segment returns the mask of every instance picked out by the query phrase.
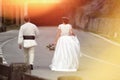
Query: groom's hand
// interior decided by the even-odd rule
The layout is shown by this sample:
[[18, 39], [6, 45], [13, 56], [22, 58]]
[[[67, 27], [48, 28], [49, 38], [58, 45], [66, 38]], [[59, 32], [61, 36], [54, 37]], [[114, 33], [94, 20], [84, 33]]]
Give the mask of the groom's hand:
[[19, 49], [22, 49], [22, 45], [19, 45]]

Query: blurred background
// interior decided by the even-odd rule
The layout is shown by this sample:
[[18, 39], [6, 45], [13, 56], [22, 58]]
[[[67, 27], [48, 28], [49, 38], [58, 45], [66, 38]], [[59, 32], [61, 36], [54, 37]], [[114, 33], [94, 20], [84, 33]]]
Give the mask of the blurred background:
[[[14, 29], [19, 28], [20, 25], [24, 23], [23, 17], [26, 15], [29, 15], [31, 19], [31, 22], [35, 23], [38, 26], [56, 26], [61, 23], [61, 17], [66, 16], [70, 18], [70, 22], [73, 26], [75, 28], [80, 29], [84, 29], [82, 30], [93, 32], [108, 38], [114, 40], [118, 42], [120, 42], [120, 27], [119, 29], [120, 23], [120, 13], [119, 15], [120, 9], [120, 0], [0, 0], [0, 32], [5, 31], [8, 29]], [[16, 26], [13, 26], [14, 25]]]

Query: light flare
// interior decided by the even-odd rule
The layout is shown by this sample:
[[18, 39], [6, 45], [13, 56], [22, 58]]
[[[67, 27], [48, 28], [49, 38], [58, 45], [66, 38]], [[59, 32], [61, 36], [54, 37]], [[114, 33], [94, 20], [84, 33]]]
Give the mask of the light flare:
[[32, 0], [29, 2], [30, 1], [27, 2], [29, 7], [28, 14], [31, 16], [39, 16], [37, 15], [41, 16], [49, 12], [50, 11], [52, 11], [54, 9], [64, 1], [60, 0]]
[[27, 12], [31, 14], [29, 15], [33, 15], [31, 16], [36, 15], [41, 15], [46, 13], [55, 8], [63, 2], [63, 0], [9, 0], [9, 2], [8, 4], [8, 0], [4, 0], [2, 3], [2, 7], [4, 8], [2, 8], [4, 16], [7, 17], [5, 16], [12, 18], [10, 17], [15, 17], [14, 13], [15, 14], [16, 12], [19, 16], [19, 14], [24, 14], [25, 12], [25, 6], [27, 6]]
[[53, 3], [51, 4], [56, 3], [61, 3], [63, 1], [61, 0], [30, 0], [32, 1], [27, 0], [27, 2], [34, 3], [39, 3], [46, 4], [50, 4]]

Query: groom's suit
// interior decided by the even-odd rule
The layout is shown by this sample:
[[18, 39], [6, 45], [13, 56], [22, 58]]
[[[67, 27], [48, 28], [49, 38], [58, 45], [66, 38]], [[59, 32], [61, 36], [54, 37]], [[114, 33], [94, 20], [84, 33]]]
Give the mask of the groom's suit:
[[33, 24], [29, 22], [27, 22], [21, 26], [19, 31], [18, 40], [18, 44], [22, 46], [24, 51], [25, 58], [25, 62], [28, 64], [33, 65], [34, 57], [34, 49], [37, 44], [35, 40], [39, 33], [39, 31], [36, 25]]

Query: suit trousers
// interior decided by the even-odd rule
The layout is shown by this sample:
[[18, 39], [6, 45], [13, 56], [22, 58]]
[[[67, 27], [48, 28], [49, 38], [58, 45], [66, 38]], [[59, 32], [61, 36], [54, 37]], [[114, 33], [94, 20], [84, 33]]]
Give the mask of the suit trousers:
[[24, 48], [24, 53], [25, 59], [25, 63], [33, 65], [34, 57], [34, 53], [35, 47], [31, 47], [29, 48]]

